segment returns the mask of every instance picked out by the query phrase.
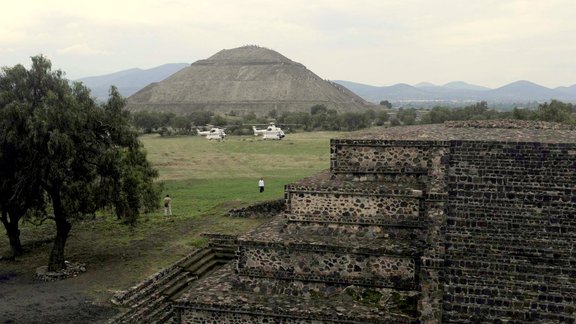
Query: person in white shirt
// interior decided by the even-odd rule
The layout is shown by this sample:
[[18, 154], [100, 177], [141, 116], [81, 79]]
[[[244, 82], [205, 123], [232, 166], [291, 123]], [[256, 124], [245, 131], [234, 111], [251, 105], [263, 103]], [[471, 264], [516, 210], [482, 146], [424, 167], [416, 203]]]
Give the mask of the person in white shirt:
[[262, 177], [261, 177], [258, 183], [260, 193], [262, 193], [264, 190], [264, 181]]

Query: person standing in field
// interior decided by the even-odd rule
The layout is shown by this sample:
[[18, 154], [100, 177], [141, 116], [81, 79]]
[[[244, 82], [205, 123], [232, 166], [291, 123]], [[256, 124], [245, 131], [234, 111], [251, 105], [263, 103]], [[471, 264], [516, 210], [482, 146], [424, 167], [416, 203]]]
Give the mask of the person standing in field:
[[264, 181], [262, 177], [261, 177], [258, 183], [259, 188], [259, 192], [262, 193], [264, 190]]
[[164, 197], [164, 211], [166, 216], [171, 215], [172, 215], [171, 206], [171, 200], [172, 200], [169, 195], [166, 195], [165, 199]]

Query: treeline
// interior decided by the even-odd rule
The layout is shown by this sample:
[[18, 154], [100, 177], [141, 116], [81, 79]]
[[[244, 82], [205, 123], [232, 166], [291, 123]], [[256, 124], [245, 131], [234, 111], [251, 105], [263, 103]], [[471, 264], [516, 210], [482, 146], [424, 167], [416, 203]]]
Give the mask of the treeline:
[[389, 119], [389, 115], [384, 111], [375, 111], [370, 109], [360, 113], [352, 112], [340, 113], [323, 105], [316, 105], [310, 108], [310, 112], [286, 112], [279, 114], [275, 111], [271, 111], [268, 115], [259, 117], [253, 112], [240, 117], [233, 113], [223, 116], [204, 111], [190, 113], [185, 115], [177, 115], [173, 113], [151, 112], [146, 111], [133, 113], [131, 118], [133, 125], [143, 133], [151, 133], [156, 132], [162, 135], [172, 134], [187, 135], [196, 133], [196, 129], [211, 125], [225, 127], [228, 134], [239, 135], [253, 135], [252, 125], [267, 125], [272, 119], [276, 124], [287, 125], [291, 130], [314, 131], [324, 130], [339, 131], [351, 131], [374, 126], [383, 126]]
[[483, 101], [461, 108], [435, 107], [429, 110], [404, 109], [400, 109], [397, 114], [396, 118], [392, 118], [391, 123], [393, 125], [434, 124], [446, 121], [469, 120], [511, 119], [543, 121], [576, 124], [576, 120], [571, 116], [576, 110], [576, 106], [570, 103], [566, 103], [555, 100], [541, 104], [534, 110], [519, 108], [515, 108], [511, 111], [499, 111], [489, 108], [487, 102]]
[[553, 101], [541, 104], [535, 109], [529, 109], [515, 108], [510, 111], [499, 111], [488, 107], [487, 102], [483, 101], [460, 108], [454, 108], [439, 106], [429, 109], [369, 109], [363, 112], [352, 112], [340, 113], [323, 105], [316, 105], [310, 108], [310, 112], [284, 112], [280, 114], [276, 111], [272, 111], [266, 116], [258, 117], [254, 112], [238, 117], [234, 112], [224, 116], [205, 111], [195, 112], [184, 115], [177, 115], [172, 113], [152, 112], [141, 112], [133, 113], [131, 118], [133, 125], [143, 133], [149, 133], [156, 132], [162, 135], [176, 134], [185, 135], [196, 133], [196, 128], [201, 128], [207, 125], [226, 127], [226, 133], [234, 135], [247, 135], [254, 134], [250, 125], [265, 125], [271, 120], [291, 130], [310, 131], [352, 131], [370, 127], [388, 125], [392, 126], [442, 123], [446, 121], [469, 120], [508, 119], [534, 120], [576, 124], [575, 120], [572, 115], [576, 108], [573, 104], [552, 100]]

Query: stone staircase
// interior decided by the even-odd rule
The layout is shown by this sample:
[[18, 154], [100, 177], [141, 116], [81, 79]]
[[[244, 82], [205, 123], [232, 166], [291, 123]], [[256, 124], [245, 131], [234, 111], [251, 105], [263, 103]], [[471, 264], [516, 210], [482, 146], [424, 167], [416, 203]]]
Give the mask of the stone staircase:
[[199, 279], [204, 277], [221, 267], [235, 258], [235, 236], [215, 234], [204, 234], [209, 240], [208, 247], [197, 249], [168, 268], [155, 274], [138, 285], [126, 291], [120, 292], [113, 297], [112, 302], [117, 305], [128, 307], [127, 311], [112, 319], [109, 323], [164, 323], [172, 321], [174, 314], [172, 304], [174, 299], [178, 298], [181, 293]]
[[[429, 231], [439, 227], [436, 220], [429, 220], [428, 211], [438, 212], [444, 209], [434, 205], [441, 195], [435, 195], [435, 189], [427, 185], [427, 180], [443, 170], [433, 169], [423, 155], [431, 159], [445, 150], [445, 144], [433, 145], [427, 142], [349, 141], [332, 140], [331, 170], [285, 186], [286, 211], [252, 232], [237, 238], [238, 258], [235, 268], [227, 267], [200, 281], [174, 302], [175, 321], [181, 323], [201, 323], [212, 322], [225, 323], [272, 322], [295, 323], [413, 323], [420, 319], [421, 300], [436, 299], [435, 303], [441, 302], [441, 296], [428, 287], [424, 289], [426, 297], [422, 298], [422, 267], [426, 268], [426, 279], [436, 276], [435, 269], [441, 261], [441, 252], [427, 242], [431, 240]], [[422, 259], [437, 260], [423, 265]]]

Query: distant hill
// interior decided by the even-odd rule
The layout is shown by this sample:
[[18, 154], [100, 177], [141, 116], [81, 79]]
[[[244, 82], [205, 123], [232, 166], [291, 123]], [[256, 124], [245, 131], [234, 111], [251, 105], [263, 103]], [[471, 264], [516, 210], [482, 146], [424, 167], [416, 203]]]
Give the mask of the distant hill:
[[91, 89], [92, 95], [101, 100], [106, 100], [110, 86], [115, 85], [123, 96], [128, 97], [151, 83], [161, 81], [169, 76], [190, 65], [186, 63], [171, 63], [148, 69], [144, 69], [134, 68], [114, 73], [98, 76], [87, 77], [75, 80], [84, 83], [87, 87]]
[[483, 91], [490, 90], [489, 88], [481, 86], [471, 84], [461, 81], [455, 81], [446, 84], [442, 87], [452, 89], [466, 90], [479, 91]]
[[542, 102], [554, 99], [570, 102], [576, 102], [576, 85], [568, 87], [560, 87], [553, 89], [547, 88], [528, 81], [520, 81], [514, 82], [496, 89], [492, 89], [471, 84], [460, 81], [452, 82], [439, 86], [425, 82], [419, 83], [413, 86], [405, 84], [400, 84], [379, 87], [346, 81], [340, 80], [336, 80], [335, 82], [345, 86], [368, 101], [375, 103], [385, 100], [393, 102], [455, 102], [478, 101], [484, 100], [493, 103], [511, 103]]
[[538, 101], [542, 100], [559, 99], [565, 95], [552, 89], [541, 86], [532, 82], [522, 80], [514, 82], [493, 90], [488, 91], [486, 94], [489, 100], [510, 101], [517, 101], [525, 99]]
[[[177, 82], [188, 82], [189, 87], [194, 82], [195, 92], [204, 86], [206, 93], [194, 93], [197, 102], [208, 100], [206, 95], [210, 94], [212, 101], [245, 101], [250, 99], [240, 97], [249, 93], [256, 95], [254, 87], [248, 87], [246, 82], [240, 87], [237, 83], [241, 81], [248, 81], [254, 86], [259, 82], [259, 86], [264, 87], [253, 99], [268, 103], [275, 102], [275, 107], [282, 106], [289, 96], [293, 102], [302, 100], [304, 105], [308, 106], [315, 90], [318, 94], [315, 103], [348, 101], [360, 103], [364, 100], [375, 104], [385, 100], [402, 105], [406, 103], [419, 103], [425, 106], [446, 103], [468, 102], [485, 100], [491, 103], [512, 103], [516, 104], [548, 101], [552, 99], [576, 103], [576, 85], [559, 87], [552, 89], [524, 80], [511, 83], [495, 89], [475, 85], [460, 81], [456, 81], [441, 85], [424, 82], [413, 85], [399, 83], [391, 86], [375, 86], [341, 80], [326, 82], [300, 64], [292, 61], [278, 53], [264, 48], [256, 47], [249, 51], [224, 50], [208, 59], [198, 61], [191, 65], [186, 63], [171, 63], [148, 69], [133, 68], [110, 74], [77, 79], [92, 89], [92, 95], [101, 100], [106, 100], [111, 85], [116, 85], [123, 96], [129, 97], [152, 84], [158, 83], [185, 69], [188, 80], [171, 81], [174, 87]], [[193, 96], [182, 89], [178, 91], [178, 96], [188, 96], [187, 101]], [[142, 102], [143, 93], [131, 99], [131, 103]], [[165, 85], [152, 85], [153, 91], [145, 91], [150, 95]], [[239, 62], [235, 68], [230, 68], [233, 62]], [[253, 55], [264, 55], [259, 59], [255, 59]], [[275, 71], [268, 69], [272, 66], [277, 66]], [[341, 93], [335, 96], [334, 89]], [[253, 104], [245, 104], [243, 109]], [[170, 99], [155, 99], [161, 101]], [[207, 70], [208, 65], [213, 67]]]
[[302, 64], [291, 60], [276, 51], [257, 46], [244, 46], [237, 48], [223, 50], [206, 59], [199, 60], [162, 81], [150, 84], [128, 98], [127, 109], [133, 111], [161, 111], [182, 114], [202, 110], [223, 113], [237, 113], [254, 112], [259, 115], [265, 115], [274, 109], [279, 112], [294, 111], [302, 111], [309, 112], [312, 106], [320, 104], [340, 112], [364, 111], [367, 107], [367, 102], [344, 86], [324, 80], [309, 70]]

